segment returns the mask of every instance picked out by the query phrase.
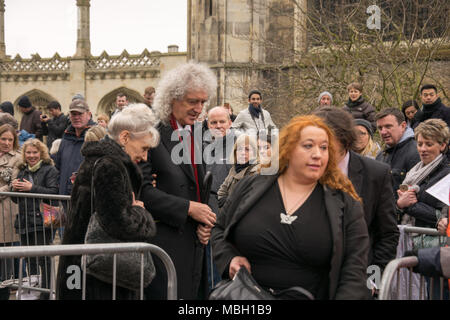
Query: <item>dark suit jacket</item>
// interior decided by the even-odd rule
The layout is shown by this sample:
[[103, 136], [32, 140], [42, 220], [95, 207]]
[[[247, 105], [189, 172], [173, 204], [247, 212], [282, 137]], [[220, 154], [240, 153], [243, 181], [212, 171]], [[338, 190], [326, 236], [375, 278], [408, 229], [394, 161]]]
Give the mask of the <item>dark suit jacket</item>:
[[[329, 290], [328, 294], [330, 299], [367, 299], [367, 294], [366, 280], [367, 256], [369, 244], [367, 228], [364, 219], [361, 204], [346, 194], [324, 186], [324, 200], [332, 231], [333, 251], [330, 263], [329, 284]], [[233, 193], [227, 200], [219, 214], [216, 225], [213, 229], [211, 241], [215, 261], [220, 273], [224, 277], [228, 277], [229, 265], [233, 257], [240, 256], [239, 249], [230, 242], [228, 238], [232, 230], [239, 221], [276, 181], [279, 176], [258, 175], [245, 178], [238, 183]]]
[[390, 260], [395, 259], [399, 235], [397, 223], [395, 200], [391, 182], [390, 168], [387, 164], [362, 156], [350, 151], [350, 158], [348, 168], [348, 175], [358, 194], [363, 200], [364, 214], [368, 229], [370, 241], [370, 248], [368, 261], [369, 265], [375, 264], [379, 266], [383, 269]]
[[[158, 129], [161, 137], [160, 145], [148, 152], [148, 161], [140, 164], [144, 177], [144, 183], [141, 193], [141, 198], [149, 212], [151, 212], [155, 220], [157, 228], [157, 233], [153, 243], [166, 251], [173, 261], [177, 272], [178, 292], [178, 298], [185, 299], [197, 299], [200, 292], [206, 288], [207, 282], [201, 278], [206, 277], [206, 270], [203, 265], [204, 246], [198, 240], [196, 233], [198, 222], [188, 217], [189, 201], [197, 201], [196, 185], [193, 168], [190, 163], [175, 164], [172, 158], [172, 151], [177, 154], [181, 150], [178, 136], [174, 135], [175, 141], [171, 141], [173, 130], [170, 125], [160, 125]], [[153, 299], [166, 299], [167, 281], [167, 274], [159, 259], [155, 258], [156, 277], [146, 290], [146, 295]], [[203, 188], [202, 182], [205, 174], [204, 164], [197, 164], [200, 188]], [[152, 187], [152, 173], [156, 173], [157, 188]], [[202, 148], [200, 143], [200, 147], [196, 145], [200, 152]], [[187, 156], [188, 161], [191, 157]]]

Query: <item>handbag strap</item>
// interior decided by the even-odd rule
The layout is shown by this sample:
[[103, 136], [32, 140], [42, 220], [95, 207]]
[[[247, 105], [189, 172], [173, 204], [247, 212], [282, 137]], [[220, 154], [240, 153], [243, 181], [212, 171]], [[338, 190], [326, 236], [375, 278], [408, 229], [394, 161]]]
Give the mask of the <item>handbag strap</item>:
[[277, 290], [269, 289], [269, 290], [273, 296], [278, 298], [279, 297], [289, 292], [293, 292], [302, 294], [310, 300], [315, 300], [314, 297], [311, 292], [299, 286], [294, 286], [289, 288], [281, 290]]
[[91, 197], [91, 216], [92, 216], [95, 210], [94, 209], [94, 199], [95, 195], [94, 182], [94, 171], [97, 164], [101, 159], [102, 158], [98, 158], [94, 163], [92, 170], [91, 179], [91, 191], [90, 189]]

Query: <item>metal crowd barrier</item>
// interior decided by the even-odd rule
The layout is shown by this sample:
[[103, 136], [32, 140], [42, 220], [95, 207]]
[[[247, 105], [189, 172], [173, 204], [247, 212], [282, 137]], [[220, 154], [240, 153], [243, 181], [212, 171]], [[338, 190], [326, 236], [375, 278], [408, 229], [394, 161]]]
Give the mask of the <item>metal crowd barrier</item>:
[[[55, 300], [56, 273], [55, 260], [55, 256], [67, 256], [82, 255], [82, 261], [85, 261], [86, 255], [104, 253], [114, 254], [112, 269], [114, 270], [112, 282], [112, 299], [115, 300], [116, 296], [116, 255], [120, 253], [133, 252], [140, 252], [142, 262], [144, 252], [149, 251], [159, 257], [164, 264], [168, 274], [167, 295], [168, 300], [177, 300], [177, 281], [175, 268], [171, 259], [165, 251], [159, 247], [148, 243], [110, 243], [106, 244], [96, 244], [35, 246], [27, 247], [8, 247], [0, 248], [0, 258], [12, 258], [19, 257], [21, 266], [24, 257], [40, 257], [45, 256], [51, 258], [51, 274], [50, 289], [28, 287], [24, 288], [22, 273], [20, 273], [18, 285], [18, 299], [21, 300], [21, 293], [23, 288], [50, 293], [50, 300]], [[85, 300], [86, 294], [86, 263], [81, 263], [82, 267], [82, 299]], [[141, 261], [140, 298], [142, 301], [144, 297], [143, 278], [143, 265]]]
[[[20, 192], [0, 192], [0, 247], [6, 247], [29, 246], [59, 244], [63, 234], [66, 211], [70, 204], [70, 196], [63, 195], [30, 193]], [[5, 280], [18, 279], [21, 274], [25, 273], [29, 282], [35, 279], [34, 275], [42, 268], [44, 287], [49, 289], [50, 269], [50, 259], [45, 257], [39, 258], [34, 258], [28, 257], [25, 264], [20, 264], [18, 259], [0, 259], [0, 280]]]
[[[436, 278], [427, 278], [429, 285], [427, 286], [425, 277], [412, 271], [414, 267], [418, 265], [418, 258], [414, 256], [407, 257], [401, 257], [391, 261], [386, 267], [382, 275], [381, 284], [379, 295], [379, 300], [401, 300], [400, 295], [400, 291], [403, 286], [407, 288], [406, 300], [412, 300], [414, 296], [421, 300], [433, 299], [437, 296], [434, 293]], [[413, 237], [419, 235], [427, 235], [438, 236], [440, 235], [436, 229], [407, 226], [398, 226], [405, 234], [403, 246], [405, 251], [414, 249], [413, 241]], [[444, 297], [444, 278], [439, 278], [439, 297], [442, 301]], [[413, 279], [417, 279], [419, 276], [419, 287], [413, 285]], [[439, 241], [439, 245], [443, 245], [446, 237], [442, 237]], [[401, 277], [401, 272], [407, 272], [406, 277]], [[404, 252], [400, 252], [400, 256], [404, 255]], [[431, 297], [428, 296], [432, 293]]]
[[[52, 213], [57, 220], [48, 227], [44, 228], [44, 233], [49, 232], [53, 243], [56, 231], [64, 227], [66, 212], [70, 204], [70, 196], [66, 195], [45, 194], [18, 192], [0, 192], [0, 198], [1, 202], [0, 209], [0, 218], [3, 222], [0, 231], [0, 238], [7, 238], [7, 233], [14, 234], [22, 234], [37, 233], [32, 230], [27, 230], [30, 229], [27, 212], [33, 213], [38, 212], [42, 214], [41, 219], [34, 215], [31, 227], [34, 230], [41, 227], [38, 220], [44, 219], [41, 205], [46, 206], [45, 209], [53, 208]], [[21, 219], [17, 219], [19, 223], [15, 223], [16, 218], [19, 214], [23, 215], [26, 221], [26, 225], [22, 225]], [[31, 200], [31, 206], [27, 200]]]
[[[86, 254], [105, 253], [114, 254], [114, 269], [115, 267], [115, 254], [132, 251], [141, 252], [149, 251], [157, 255], [164, 263], [168, 272], [168, 299], [176, 299], [176, 276], [171, 259], [161, 248], [145, 243], [92, 244], [88, 245], [60, 245], [64, 228], [65, 214], [70, 205], [70, 196], [50, 194], [44, 194], [17, 192], [0, 192], [0, 287], [7, 287], [18, 289], [17, 296], [20, 300], [23, 288], [32, 291], [37, 291], [50, 294], [50, 298], [54, 300], [55, 272], [55, 257], [59, 255], [83, 255], [82, 260]], [[44, 219], [41, 204], [47, 204], [56, 214], [57, 222], [46, 227], [42, 226]], [[41, 281], [41, 287], [27, 286], [23, 285], [24, 275], [30, 284], [37, 279]], [[18, 218], [21, 213], [25, 218], [24, 226]], [[113, 298], [115, 298], [115, 273], [114, 275]], [[29, 217], [33, 217], [33, 221], [28, 221]], [[83, 280], [86, 274], [83, 269]], [[141, 287], [141, 300], [143, 295]], [[27, 216], [27, 212], [33, 213]]]
[[[428, 228], [418, 227], [408, 226], [404, 226], [404, 232], [409, 234], [413, 239], [415, 235], [422, 235], [439, 236], [439, 245], [441, 246], [445, 244], [446, 240], [446, 236], [442, 236], [437, 230], [438, 229]], [[421, 240], [422, 248], [424, 244], [423, 239], [422, 238]]]
[[[381, 286], [379, 294], [379, 300], [398, 300], [398, 292], [392, 292], [392, 284], [394, 276], [397, 275], [397, 289], [400, 286], [399, 281], [399, 273], [402, 268], [406, 268], [408, 271], [411, 279], [413, 273], [412, 269], [418, 264], [418, 258], [415, 256], [409, 256], [393, 260], [387, 265], [383, 273], [381, 281]], [[439, 279], [439, 299], [444, 301], [444, 281], [448, 280], [441, 277]], [[424, 296], [423, 294], [426, 289], [425, 281], [425, 277], [422, 275], [420, 275], [420, 296], [423, 300]], [[433, 293], [435, 284], [435, 278], [429, 278], [430, 283], [429, 288], [429, 292]], [[412, 292], [411, 281], [408, 287], [408, 300], [411, 300]], [[434, 298], [435, 294], [431, 296], [430, 300], [435, 300]]]

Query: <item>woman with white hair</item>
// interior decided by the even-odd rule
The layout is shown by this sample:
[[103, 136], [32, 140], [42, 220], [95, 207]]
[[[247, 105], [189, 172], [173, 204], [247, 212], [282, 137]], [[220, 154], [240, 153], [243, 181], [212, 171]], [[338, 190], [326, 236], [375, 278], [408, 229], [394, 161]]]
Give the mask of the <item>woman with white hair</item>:
[[[207, 270], [203, 267], [205, 248], [209, 240], [216, 216], [209, 206], [201, 201], [204, 190], [203, 180], [206, 172], [203, 160], [202, 125], [197, 120], [210, 99], [216, 93], [216, 76], [206, 65], [190, 62], [179, 66], [165, 74], [159, 83], [153, 105], [153, 109], [162, 123], [158, 127], [162, 141], [156, 148], [149, 151], [148, 162], [141, 165], [144, 176], [144, 184], [141, 197], [147, 209], [151, 208], [152, 215], [157, 219], [158, 232], [153, 241], [167, 252], [174, 263], [177, 274], [178, 299], [192, 299], [205, 298], [208, 291]], [[156, 275], [146, 292], [146, 299], [167, 299], [167, 274], [161, 261], [154, 256]], [[152, 185], [152, 173], [157, 175], [156, 188]]]
[[[143, 180], [142, 174], [137, 165], [140, 161], [147, 161], [147, 151], [159, 143], [159, 132], [153, 127], [156, 121], [150, 109], [144, 104], [129, 105], [109, 122], [107, 135], [99, 141], [85, 142], [81, 150], [84, 160], [78, 171], [71, 196], [71, 206], [68, 212], [67, 221], [62, 244], [84, 244], [88, 226], [91, 228], [91, 213], [95, 211], [95, 217], [105, 233], [112, 238], [125, 242], [149, 242], [156, 233], [155, 223], [152, 216], [144, 207], [142, 202], [138, 201]], [[69, 290], [66, 284], [70, 275], [67, 268], [72, 265], [80, 265], [80, 256], [62, 256], [59, 261], [57, 295], [59, 299], [81, 299], [81, 290], [75, 289]], [[100, 274], [87, 273], [86, 281], [86, 299], [112, 299], [112, 284], [105, 282], [105, 278]], [[137, 298], [137, 293], [129, 289], [118, 285], [116, 290], [116, 299], [132, 299]], [[91, 197], [93, 193], [93, 207], [91, 209]], [[116, 279], [119, 285], [121, 279]]]

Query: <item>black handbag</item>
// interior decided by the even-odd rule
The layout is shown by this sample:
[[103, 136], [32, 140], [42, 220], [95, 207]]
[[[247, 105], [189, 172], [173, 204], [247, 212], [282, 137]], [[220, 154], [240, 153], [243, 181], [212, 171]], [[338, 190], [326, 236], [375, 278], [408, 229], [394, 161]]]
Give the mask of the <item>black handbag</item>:
[[313, 295], [307, 290], [298, 286], [291, 287], [286, 289], [277, 291], [270, 289], [270, 291], [265, 290], [258, 284], [245, 267], [241, 267], [235, 275], [233, 279], [221, 280], [212, 291], [209, 296], [209, 300], [283, 300], [283, 297], [288, 296], [294, 296], [299, 299], [314, 300]]

